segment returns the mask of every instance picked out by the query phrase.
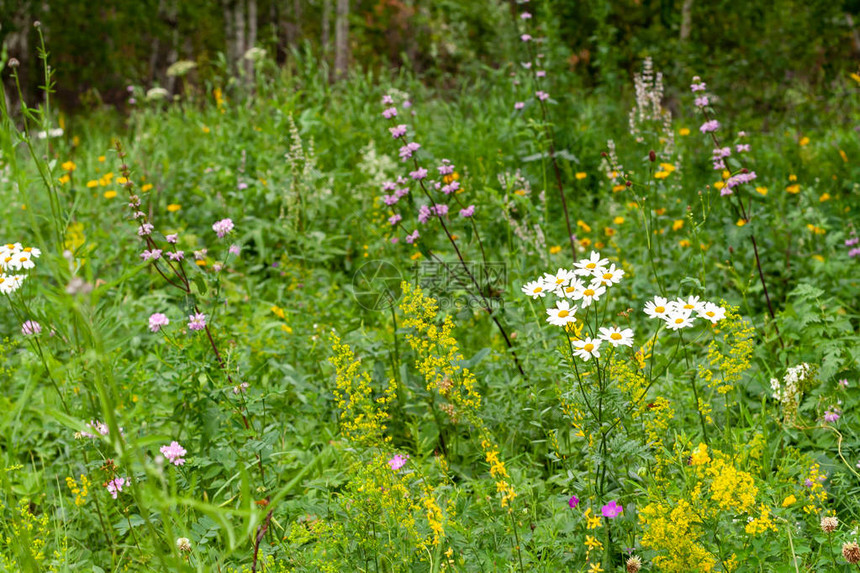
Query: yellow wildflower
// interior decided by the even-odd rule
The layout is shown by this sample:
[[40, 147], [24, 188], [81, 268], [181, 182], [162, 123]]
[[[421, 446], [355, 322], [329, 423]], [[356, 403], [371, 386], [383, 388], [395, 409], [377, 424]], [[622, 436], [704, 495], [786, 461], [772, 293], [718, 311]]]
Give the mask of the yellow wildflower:
[[76, 170], [76, 165], [73, 161], [69, 160], [61, 164], [62, 169], [68, 172], [71, 172]]
[[557, 245], [553, 245], [555, 246], [551, 246], [549, 250], [550, 254], [558, 254], [560, 251], [561, 253], [561, 247]]
[[613, 223], [616, 225], [620, 225], [624, 223], [625, 219], [625, 218], [621, 216], [617, 216], [613, 219]]
[[580, 228], [586, 233], [590, 233], [592, 229], [591, 228], [588, 224], [581, 220], [578, 220], [576, 224]]
[[181, 209], [181, 205], [177, 204], [170, 204], [168, 205], [167, 206], [167, 210], [170, 212], [175, 212], [180, 210]]
[[793, 182], [797, 181], [797, 176], [794, 174], [790, 174], [789, 177], [789, 181]]
[[684, 225], [684, 220], [682, 219], [680, 220], [674, 220], [672, 226], [672, 230], [675, 231], [682, 229]]
[[745, 219], [741, 218], [736, 222], [736, 224], [738, 227], [742, 227], [746, 225], [747, 221]]
[[583, 172], [578, 172], [574, 175], [577, 180], [581, 180], [586, 178], [587, 177], [587, 173]]
[[798, 184], [794, 184], [787, 187], [786, 186], [786, 190], [788, 193], [795, 194], [799, 193], [800, 189], [800, 185]]
[[89, 188], [93, 188], [98, 186], [99, 184], [100, 183], [96, 180], [91, 180], [86, 183], [86, 187]]
[[626, 185], [622, 184], [617, 185], [613, 186], [612, 191], [615, 193], [622, 191], [626, 188]]
[[716, 190], [720, 190], [725, 186], [724, 182], [720, 181], [716, 182], [713, 185]]
[[694, 466], [707, 464], [711, 459], [707, 451], [707, 445], [701, 442], [696, 449], [691, 453], [690, 460], [690, 464]]
[[655, 178], [660, 179], [664, 179], [669, 176], [670, 172], [662, 170], [657, 172], [654, 175]]
[[681, 239], [683, 240], [679, 241], [679, 246], [682, 247], [689, 247], [691, 246], [691, 242], [690, 241], [686, 239]]
[[682, 136], [686, 136], [690, 134], [690, 129], [688, 128], [681, 128], [679, 131], [679, 135]]
[[150, 184], [146, 184], [142, 186], [141, 189], [142, 192], [146, 192], [152, 189], [154, 185]]
[[787, 507], [793, 504], [797, 501], [796, 497], [792, 494], [788, 495], [783, 501], [781, 505], [783, 507]]
[[800, 139], [799, 144], [801, 146], [805, 146], [809, 144], [810, 142], [810, 138], [805, 136]]
[[819, 202], [823, 202], [827, 201], [831, 199], [831, 195], [829, 193], [825, 192], [819, 198]]
[[116, 197], [118, 193], [114, 190], [109, 190], [104, 192], [103, 197], [107, 199], [111, 199]]
[[766, 196], [768, 192], [768, 188], [763, 186], [759, 186], [755, 187], [756, 192], [763, 196]]

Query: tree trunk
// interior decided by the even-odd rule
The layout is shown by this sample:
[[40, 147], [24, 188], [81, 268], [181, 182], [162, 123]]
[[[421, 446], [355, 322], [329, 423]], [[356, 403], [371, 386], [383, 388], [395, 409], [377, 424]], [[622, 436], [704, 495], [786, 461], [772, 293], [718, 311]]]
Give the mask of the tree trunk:
[[321, 45], [324, 56], [328, 54], [329, 50], [330, 36], [330, 22], [331, 0], [323, 0], [322, 11], [322, 24]]
[[236, 0], [222, 0], [223, 15], [224, 19], [226, 48], [225, 53], [227, 61], [228, 73], [233, 74], [237, 51], [236, 45], [236, 36], [235, 23], [233, 15], [233, 7]]
[[[248, 30], [246, 51], [255, 47], [257, 36], [257, 4], [256, 0], [248, 0], [248, 6], [247, 18]], [[254, 86], [254, 68], [255, 62], [251, 60], [245, 60], [246, 72], [248, 85]]]
[[244, 0], [238, 0], [234, 6], [234, 22], [236, 41], [236, 59], [235, 64], [238, 72], [242, 70], [243, 57], [247, 50], [246, 39], [246, 21]]
[[335, 28], [335, 79], [339, 79], [346, 74], [348, 68], [349, 52], [348, 26], [349, 4], [349, 0], [337, 0]]
[[691, 16], [693, 0], [684, 0], [682, 5], [681, 14], [681, 20], [680, 39], [682, 43], [688, 40], [691, 30]]

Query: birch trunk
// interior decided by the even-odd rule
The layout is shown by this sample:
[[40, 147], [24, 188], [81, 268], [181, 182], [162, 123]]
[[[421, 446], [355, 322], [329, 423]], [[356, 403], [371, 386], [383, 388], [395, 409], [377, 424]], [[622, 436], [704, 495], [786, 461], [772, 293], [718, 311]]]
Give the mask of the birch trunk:
[[347, 73], [348, 66], [349, 54], [348, 31], [349, 0], [337, 0], [335, 28], [335, 78], [338, 79]]

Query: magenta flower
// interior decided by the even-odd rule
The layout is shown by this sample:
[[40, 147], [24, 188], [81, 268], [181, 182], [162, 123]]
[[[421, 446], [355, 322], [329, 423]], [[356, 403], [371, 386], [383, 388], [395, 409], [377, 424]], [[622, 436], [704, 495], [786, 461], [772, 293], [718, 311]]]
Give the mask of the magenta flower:
[[546, 76], [546, 71], [544, 70], [540, 70], [536, 71], [536, 77], [537, 77], [541, 78]]
[[414, 142], [410, 142], [400, 148], [399, 155], [402, 161], [406, 161], [408, 159], [412, 157], [413, 153], [421, 147], [418, 143]]
[[442, 164], [437, 168], [440, 175], [451, 175], [454, 171], [454, 165], [450, 163], [450, 161], [446, 159], [442, 159]]
[[179, 261], [184, 259], [184, 251], [178, 250], [180, 251], [172, 252], [168, 252], [167, 254], [168, 258], [172, 261]]
[[145, 261], [156, 260], [160, 258], [162, 254], [162, 250], [158, 249], [151, 250], [145, 250], [141, 253], [140, 257]]
[[201, 313], [196, 313], [188, 317], [188, 328], [193, 331], [197, 331], [202, 330], [206, 327], [206, 316]]
[[386, 109], [382, 112], [383, 117], [387, 119], [390, 119], [397, 116], [397, 110], [395, 107], [391, 107]]
[[459, 211], [459, 215], [464, 218], [468, 218], [473, 216], [475, 211], [475, 205], [470, 205], [466, 208], [462, 209]]
[[535, 95], [539, 100], [544, 101], [548, 99], [549, 98], [549, 94], [543, 91], [537, 91]]
[[248, 188], [248, 184], [244, 182], [240, 182], [237, 186], [238, 190], [244, 190]]
[[568, 500], [568, 504], [571, 509], [572, 507], [572, 509], [577, 507], [580, 501], [579, 498], [574, 495]]
[[167, 242], [171, 244], [175, 244], [176, 243], [178, 238], [177, 234], [170, 234], [165, 237]]
[[750, 144], [740, 144], [736, 145], [736, 150], [738, 153], [745, 152], [749, 152], [750, 150]]
[[385, 105], [393, 105], [394, 102], [392, 97], [389, 95], [384, 95], [382, 98], [382, 104]]
[[425, 205], [422, 205], [419, 209], [418, 219], [419, 223], [425, 224], [429, 219], [432, 214], [431, 208]]
[[126, 485], [126, 481], [123, 477], [118, 477], [108, 482], [105, 486], [108, 491], [113, 499], [117, 499], [119, 493], [123, 491], [123, 486]]
[[711, 120], [705, 122], [699, 129], [703, 134], [717, 131], [720, 125], [717, 120]]
[[428, 171], [423, 167], [411, 172], [410, 171], [410, 176], [415, 180], [419, 181], [427, 177]]
[[601, 512], [604, 517], [611, 519], [613, 519], [618, 516], [623, 512], [623, 506], [619, 504], [618, 505], [616, 501], [612, 501], [601, 508]]
[[405, 465], [409, 457], [408, 455], [404, 456], [400, 455], [401, 454], [396, 454], [387, 462], [393, 471], [397, 471]]
[[399, 214], [395, 214], [388, 218], [389, 223], [393, 226], [397, 224], [398, 222], [402, 220], [402, 216]]
[[524, 102], [516, 102], [514, 106], [515, 110], [520, 110], [524, 108]]
[[413, 233], [406, 236], [405, 241], [409, 244], [413, 244], [419, 237], [419, 231], [416, 229]]
[[226, 218], [216, 222], [212, 226], [213, 230], [214, 230], [219, 238], [223, 238], [227, 234], [231, 232], [234, 228], [234, 224], [230, 218]]
[[522, 34], [521, 37], [521, 41], [526, 42], [532, 40], [532, 36], [528, 34]]
[[522, 14], [521, 12], [520, 18], [524, 20], [531, 19], [532, 17], [531, 13], [527, 12], [523, 12]]
[[694, 103], [696, 106], [701, 107], [705, 107], [709, 105], [709, 100], [708, 96], [700, 96], [695, 98]]
[[237, 256], [240, 254], [240, 246], [235, 244], [234, 244], [230, 246], [228, 250], [229, 254]]
[[[692, 92], [705, 91], [707, 85], [703, 82], [699, 82], [701, 83], [693, 83], [690, 87]], [[697, 80], [694, 77], [694, 82]]]
[[388, 192], [393, 191], [396, 189], [397, 185], [396, 183], [389, 181], [387, 181], [382, 184], [382, 190]]
[[150, 316], [149, 321], [149, 326], [150, 330], [154, 333], [159, 331], [163, 326], [167, 326], [169, 323], [169, 319], [165, 314], [161, 313], [155, 313]]
[[176, 466], [184, 465], [185, 461], [183, 457], [188, 452], [177, 442], [172, 440], [171, 444], [160, 447], [160, 451], [167, 459]]
[[451, 183], [446, 185], [441, 188], [441, 191], [445, 194], [450, 194], [456, 191], [461, 187], [458, 181], [452, 181]]
[[150, 223], [144, 223], [139, 226], [138, 232], [138, 236], [146, 236], [151, 234], [155, 227]]
[[847, 388], [849, 385], [849, 384], [848, 380], [843, 378], [838, 381], [838, 385], [843, 388]]
[[447, 214], [449, 209], [448, 205], [439, 203], [435, 206], [434, 210], [436, 215], [440, 216], [440, 217], [445, 215]]
[[838, 408], [834, 407], [832, 409], [830, 408], [827, 409], [824, 415], [824, 421], [829, 423], [833, 423], [839, 420], [841, 415], [841, 411]]
[[401, 124], [394, 127], [388, 128], [393, 138], [398, 139], [402, 137], [406, 134], [407, 130], [407, 126], [405, 124]]

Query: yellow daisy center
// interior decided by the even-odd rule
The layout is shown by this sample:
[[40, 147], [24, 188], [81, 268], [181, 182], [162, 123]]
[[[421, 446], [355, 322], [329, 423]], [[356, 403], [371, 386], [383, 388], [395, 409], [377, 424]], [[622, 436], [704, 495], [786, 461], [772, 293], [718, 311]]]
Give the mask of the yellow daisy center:
[[584, 290], [583, 293], [584, 296], [594, 296], [595, 292], [594, 290], [589, 288]]
[[584, 267], [588, 269], [592, 269], [596, 268], [596, 263], [591, 262], [593, 263], [589, 263]]
[[716, 314], [712, 311], [707, 311], [705, 314], [709, 317], [714, 317], [715, 315]]
[[585, 351], [589, 352], [589, 353], [593, 351], [594, 347], [594, 345], [590, 343], [588, 343], [583, 347]]
[[679, 317], [680, 318], [676, 318], [674, 322], [677, 324], [680, 324], [684, 322], [684, 319]]
[[538, 293], [542, 292], [542, 287], [538, 286], [539, 287], [535, 287], [533, 291], [534, 293]]
[[606, 273], [603, 275], [603, 279], [608, 280], [612, 279], [613, 277], [612, 273]]
[[688, 303], [683, 306], [684, 309], [694, 309], [694, 305]]
[[561, 318], [565, 318], [569, 316], [569, 311], [565, 310], [562, 310], [558, 312], [558, 317]]
[[665, 312], [665, 307], [661, 306], [658, 306], [653, 310], [657, 313], [661, 313]]
[[611, 339], [616, 340], [620, 340], [622, 339], [622, 335], [620, 333], [614, 332], [610, 335], [610, 337]]
[[24, 252], [28, 252], [28, 253], [32, 251], [32, 248], [28, 247], [23, 249]]
[[561, 278], [557, 278], [556, 280], [556, 284], [562, 284], [564, 281], [565, 280]]

